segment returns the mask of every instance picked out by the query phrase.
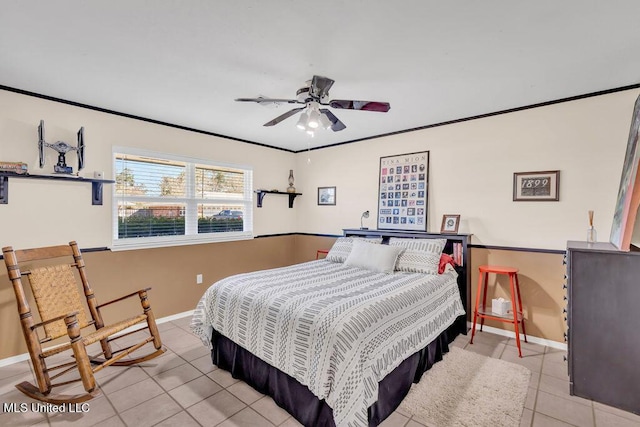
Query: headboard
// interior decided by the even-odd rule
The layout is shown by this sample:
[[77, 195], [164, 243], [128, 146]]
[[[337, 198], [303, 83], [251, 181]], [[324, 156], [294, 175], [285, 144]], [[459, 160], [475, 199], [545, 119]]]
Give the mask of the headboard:
[[383, 244], [388, 242], [390, 237], [425, 239], [443, 238], [448, 240], [447, 241], [443, 252], [454, 256], [459, 264], [456, 268], [458, 275], [458, 285], [460, 290], [461, 298], [467, 314], [466, 317], [462, 316], [455, 321], [459, 326], [460, 332], [466, 334], [469, 328], [468, 322], [471, 318], [471, 265], [469, 245], [471, 238], [471, 234], [448, 234], [408, 231], [384, 230], [354, 229], [343, 229], [344, 236], [383, 237]]

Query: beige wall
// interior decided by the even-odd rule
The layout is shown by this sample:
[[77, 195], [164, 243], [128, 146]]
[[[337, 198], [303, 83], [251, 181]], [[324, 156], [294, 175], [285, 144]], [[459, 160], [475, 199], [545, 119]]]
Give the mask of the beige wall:
[[[296, 185], [305, 195], [296, 200], [299, 222], [297, 231], [308, 233], [341, 234], [343, 228], [359, 228], [361, 212], [369, 209], [372, 214], [364, 225], [376, 229], [379, 157], [422, 151], [430, 151], [428, 231], [439, 232], [442, 214], [461, 214], [460, 233], [472, 233], [472, 243], [478, 245], [564, 250], [567, 240], [585, 240], [588, 221], [587, 210], [595, 210], [595, 224], [600, 240], [608, 240], [614, 211], [634, 103], [640, 91], [636, 89], [475, 120], [296, 154]], [[475, 299], [478, 264], [510, 265], [519, 268], [527, 332], [533, 336], [563, 343], [565, 324], [562, 312], [564, 302], [562, 254], [474, 248], [472, 252], [472, 303]], [[513, 172], [560, 170], [560, 202], [512, 202]], [[337, 186], [337, 206], [318, 206], [316, 200], [319, 186]], [[506, 281], [501, 277], [495, 290], [497, 296], [506, 296]], [[307, 245], [329, 247], [328, 243], [318, 238], [305, 240]], [[496, 322], [486, 322], [490, 326], [511, 330], [511, 326]]]
[[[297, 154], [296, 171], [296, 185], [305, 195], [296, 201], [299, 218], [299, 232], [339, 234], [342, 228], [359, 227], [361, 213], [369, 209], [373, 215], [365, 222], [371, 229], [376, 227], [379, 157], [421, 151], [430, 151], [428, 231], [439, 232], [442, 214], [461, 214], [460, 233], [473, 233], [473, 244], [552, 249], [564, 249], [567, 240], [585, 240], [588, 223], [587, 210], [595, 210], [595, 226], [601, 240], [608, 241], [619, 184], [635, 99], [640, 91], [635, 89], [475, 120]], [[512, 202], [513, 172], [560, 170], [560, 202]], [[337, 186], [337, 206], [316, 206], [317, 186]]]
[[[45, 120], [45, 137], [47, 142], [64, 141], [76, 146], [76, 133], [81, 126], [85, 127], [86, 158], [81, 175], [93, 177], [93, 171], [103, 171], [106, 178], [113, 179], [112, 146], [124, 146], [251, 166], [254, 171], [254, 188], [286, 188], [289, 169], [294, 167], [295, 155], [288, 152], [155, 124], [0, 90], [0, 161], [23, 161], [28, 163], [30, 172], [34, 174], [51, 174], [58, 157], [54, 150], [46, 149], [46, 164], [44, 169], [38, 168], [37, 127], [40, 120]], [[0, 221], [4, 225], [0, 237], [0, 246], [10, 245], [19, 248], [56, 244], [74, 239], [83, 247], [111, 247], [112, 185], [105, 186], [103, 206], [91, 206], [91, 188], [90, 184], [40, 180], [15, 180], [10, 180], [9, 204], [0, 206]], [[296, 211], [289, 208], [284, 199], [266, 201], [270, 209], [254, 209], [254, 235], [260, 235], [290, 232], [296, 223]], [[67, 163], [76, 170], [77, 162], [75, 152], [67, 155]]]
[[[595, 209], [595, 224], [601, 240], [608, 239], [633, 106], [638, 89], [502, 115], [296, 154], [66, 105], [0, 90], [0, 160], [28, 162], [32, 172], [41, 172], [37, 167], [37, 123], [46, 120], [46, 140], [75, 142], [75, 132], [84, 125], [87, 148], [85, 173], [90, 175], [96, 170], [104, 171], [106, 177], [112, 176], [111, 151], [113, 145], [136, 147], [253, 166], [255, 188], [285, 188], [289, 169], [294, 169], [297, 189], [303, 193], [289, 210], [285, 197], [267, 196], [263, 209], [254, 208], [254, 234], [304, 233], [236, 242], [118, 252], [105, 251], [86, 254], [93, 285], [103, 301], [142, 286], [153, 286], [152, 301], [158, 318], [193, 309], [208, 284], [234, 273], [291, 264], [316, 258], [316, 250], [329, 248], [335, 238], [303, 234], [340, 235], [343, 228], [358, 227], [362, 210], [373, 212], [364, 225], [376, 228], [379, 157], [426, 150], [430, 151], [429, 231], [438, 231], [443, 213], [461, 213], [460, 232], [473, 234], [473, 244], [533, 248], [564, 249], [566, 240], [584, 240], [588, 209]], [[0, 205], [0, 246], [28, 247], [64, 243], [75, 238], [82, 248], [111, 246], [111, 190], [105, 190], [104, 206], [91, 206], [89, 185], [49, 181], [11, 180], [8, 205]], [[562, 255], [476, 248], [472, 252], [472, 285], [475, 291], [477, 265], [482, 263], [507, 264], [520, 268], [528, 334], [561, 342], [563, 329]], [[560, 202], [512, 202], [512, 172], [561, 169]], [[3, 339], [0, 359], [24, 352], [14, 301], [5, 272], [0, 274], [0, 329]], [[337, 186], [337, 206], [317, 206], [316, 198], [318, 186]], [[53, 151], [49, 150], [45, 172], [50, 171], [55, 160]], [[195, 285], [195, 274], [204, 274], [205, 285]], [[71, 154], [69, 164], [76, 164]]]
[[316, 252], [319, 250], [329, 250], [335, 241], [336, 237], [330, 237], [307, 235], [299, 235], [295, 235], [295, 244], [294, 257], [291, 264], [296, 263], [304, 262], [311, 259], [315, 259], [317, 255], [320, 258], [324, 258], [326, 254]]
[[[105, 251], [84, 253], [88, 277], [99, 302], [104, 302], [145, 287], [152, 287], [149, 296], [156, 317], [161, 318], [193, 309], [208, 286], [218, 280], [233, 274], [289, 265], [294, 255], [295, 236], [279, 236], [242, 241], [117, 252]], [[0, 350], [0, 360], [26, 352], [19, 321], [14, 294], [5, 269], [0, 270], [0, 332], [2, 339]], [[105, 322], [127, 317], [139, 310], [139, 303], [133, 299], [104, 310]], [[196, 274], [203, 274], [203, 284], [196, 284]], [[36, 309], [32, 301], [31, 306]]]
[[[562, 262], [563, 255], [557, 254], [474, 248], [472, 252], [472, 278], [471, 282], [472, 292], [471, 305], [475, 304], [478, 284], [478, 265], [504, 265], [517, 267], [519, 271], [519, 281], [522, 298], [526, 331], [528, 335], [562, 343], [566, 325], [561, 312], [567, 303], [562, 299], [566, 293], [562, 286], [564, 282], [565, 267]], [[500, 297], [510, 300], [508, 276], [489, 274], [487, 300]], [[484, 324], [497, 328], [513, 331], [513, 325], [487, 320]]]
[[[233, 274], [283, 266], [315, 259], [317, 250], [331, 248], [335, 237], [293, 235], [259, 238], [254, 240], [118, 252], [103, 251], [86, 253], [85, 258], [89, 279], [99, 301], [104, 302], [144, 287], [152, 287], [150, 298], [155, 315], [159, 318], [194, 309], [199, 299], [210, 284]], [[564, 325], [561, 314], [563, 303], [562, 279], [564, 272], [561, 255], [514, 251], [474, 249], [472, 253], [472, 302], [475, 301], [475, 292], [477, 284], [477, 266], [483, 264], [514, 265], [520, 267], [520, 277], [527, 331], [529, 335], [561, 342]], [[0, 320], [3, 344], [0, 348], [0, 360], [26, 352], [18, 318], [15, 300], [5, 269], [0, 271]], [[114, 320], [138, 310], [138, 303], [133, 299], [125, 303], [104, 310], [105, 321]], [[495, 276], [490, 277], [492, 296], [506, 296], [508, 283], [501, 277], [495, 286]], [[487, 325], [510, 330], [508, 325], [487, 321]], [[204, 284], [196, 284], [196, 274], [203, 274]]]
[[[523, 304], [526, 330], [528, 335], [562, 343], [566, 326], [562, 313], [565, 303], [563, 299], [565, 292], [562, 288], [564, 281], [565, 267], [562, 262], [563, 254], [475, 248], [471, 250], [471, 292], [470, 311], [472, 311], [478, 284], [478, 267], [485, 264], [514, 266], [519, 269], [519, 279]], [[316, 236], [298, 235], [295, 238], [295, 248], [294, 262], [302, 262], [315, 258], [317, 249], [329, 249], [336, 238]], [[497, 276], [493, 274], [489, 276], [488, 299], [502, 297], [509, 299], [509, 284], [507, 276]], [[486, 325], [510, 331], [514, 331], [512, 326], [501, 322], [487, 321]]]

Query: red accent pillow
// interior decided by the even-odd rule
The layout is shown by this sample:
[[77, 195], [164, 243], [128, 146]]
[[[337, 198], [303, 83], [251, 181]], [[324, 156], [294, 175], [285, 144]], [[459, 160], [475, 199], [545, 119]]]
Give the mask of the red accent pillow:
[[448, 255], [449, 254], [442, 253], [440, 258], [439, 265], [439, 271], [438, 269], [439, 274], [441, 274], [445, 271], [446, 265], [447, 264], [451, 264], [454, 268], [456, 264], [452, 256]]

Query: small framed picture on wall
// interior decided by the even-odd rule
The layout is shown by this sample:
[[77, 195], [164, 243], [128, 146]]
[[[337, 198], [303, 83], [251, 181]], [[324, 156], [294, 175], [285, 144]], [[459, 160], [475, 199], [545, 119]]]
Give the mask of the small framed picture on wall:
[[447, 233], [456, 234], [458, 231], [460, 219], [460, 214], [445, 214], [442, 219], [442, 223], [440, 233]]
[[336, 205], [336, 187], [318, 187], [318, 200], [317, 205]]

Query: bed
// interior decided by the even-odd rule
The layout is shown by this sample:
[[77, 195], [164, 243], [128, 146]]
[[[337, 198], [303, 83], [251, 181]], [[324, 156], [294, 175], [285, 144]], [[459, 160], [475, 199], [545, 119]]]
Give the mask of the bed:
[[[307, 262], [291, 266], [236, 275], [218, 281], [205, 292], [194, 311], [192, 329], [212, 351], [212, 362], [267, 395], [306, 426], [376, 426], [394, 411], [415, 381], [448, 351], [448, 344], [461, 332], [459, 319], [466, 319], [458, 272], [449, 264], [440, 275], [436, 270], [446, 239], [411, 240], [393, 237], [383, 243], [381, 238], [374, 237], [373, 241], [345, 237], [337, 240], [326, 259]], [[420, 247], [420, 257], [406, 245]]]

